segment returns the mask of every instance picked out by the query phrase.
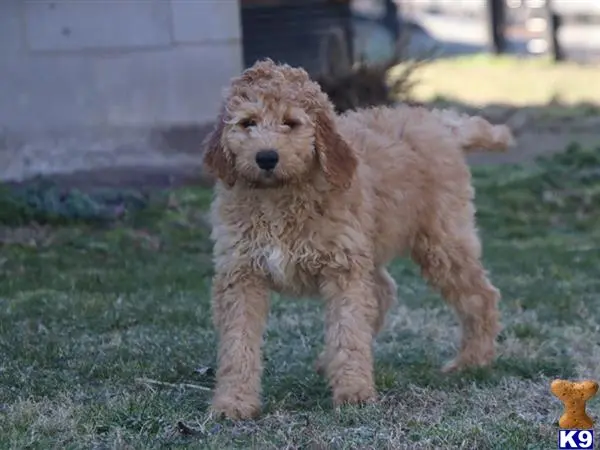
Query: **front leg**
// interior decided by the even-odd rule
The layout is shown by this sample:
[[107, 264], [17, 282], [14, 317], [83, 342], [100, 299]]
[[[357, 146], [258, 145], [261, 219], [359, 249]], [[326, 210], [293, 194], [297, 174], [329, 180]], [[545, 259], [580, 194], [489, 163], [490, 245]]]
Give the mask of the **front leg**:
[[346, 403], [362, 403], [376, 400], [376, 393], [373, 377], [373, 357], [372, 352], [373, 330], [372, 325], [379, 312], [371, 278], [367, 276], [362, 277], [355, 274], [338, 274], [325, 277], [320, 290], [326, 302], [327, 313], [326, 318], [325, 347], [321, 360], [325, 373], [333, 392], [333, 401], [336, 406]]
[[268, 314], [268, 305], [269, 291], [264, 281], [247, 270], [237, 270], [226, 273], [217, 273], [213, 281], [212, 294], [214, 322], [219, 336], [218, 359], [218, 367], [216, 375], [216, 386], [212, 403], [212, 408], [215, 413], [234, 419], [247, 419], [260, 414], [261, 403], [260, 399], [262, 367], [261, 348], [263, 334]]

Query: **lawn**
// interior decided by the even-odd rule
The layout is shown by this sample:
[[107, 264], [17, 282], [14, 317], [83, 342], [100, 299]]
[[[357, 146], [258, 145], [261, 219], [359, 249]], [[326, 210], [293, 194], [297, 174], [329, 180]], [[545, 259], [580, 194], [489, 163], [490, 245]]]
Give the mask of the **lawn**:
[[[546, 58], [521, 58], [512, 56], [494, 57], [482, 53], [475, 56], [468, 56], [435, 60], [419, 68], [414, 79], [417, 83], [411, 93], [416, 100], [430, 101], [440, 97], [475, 105], [500, 104], [519, 106], [542, 106], [552, 102], [559, 102], [565, 105], [600, 104], [600, 86], [595, 82], [599, 68], [597, 64], [588, 66], [570, 62], [555, 64]], [[401, 65], [390, 75], [394, 76], [402, 70]]]
[[[2, 219], [13, 223], [0, 229], [0, 449], [104, 448], [400, 448], [555, 449], [561, 403], [549, 393], [549, 384], [555, 377], [600, 379], [600, 150], [573, 148], [537, 165], [482, 167], [475, 172], [479, 221], [485, 249], [485, 263], [502, 294], [503, 331], [500, 338], [498, 359], [493, 368], [443, 376], [438, 368], [455, 352], [458, 324], [439, 297], [424, 284], [412, 262], [399, 260], [391, 269], [398, 282], [401, 301], [392, 309], [387, 326], [376, 342], [376, 382], [382, 401], [369, 407], [333, 410], [325, 381], [313, 372], [313, 362], [322, 344], [322, 309], [317, 300], [274, 297], [265, 345], [264, 414], [256, 421], [236, 422], [211, 420], [207, 410], [214, 381], [215, 337], [211, 324], [208, 293], [212, 269], [205, 212], [210, 199], [210, 191], [188, 188], [152, 197], [145, 206], [115, 221], [99, 224], [60, 222], [58, 213], [47, 226], [15, 223], [17, 212]], [[600, 400], [592, 399], [588, 408], [594, 418], [600, 417]]]

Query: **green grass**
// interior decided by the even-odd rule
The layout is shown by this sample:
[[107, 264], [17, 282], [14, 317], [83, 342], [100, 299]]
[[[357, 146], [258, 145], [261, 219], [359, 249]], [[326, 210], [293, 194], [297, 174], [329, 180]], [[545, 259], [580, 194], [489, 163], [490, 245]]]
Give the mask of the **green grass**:
[[[583, 65], [571, 62], [556, 64], [545, 58], [526, 58], [511, 56], [496, 57], [480, 54], [473, 56], [466, 56], [434, 60], [421, 67], [414, 79], [417, 83], [411, 91], [411, 96], [420, 101], [430, 101], [441, 97], [472, 105], [501, 104], [517, 106], [541, 106], [557, 100], [566, 105], [591, 104], [600, 105], [600, 87], [592, 81], [597, 79], [598, 65]], [[399, 76], [403, 68], [402, 64], [391, 73], [392, 77]]]
[[[275, 296], [265, 344], [264, 413], [258, 421], [214, 421], [206, 414], [214, 378], [215, 338], [211, 323], [208, 291], [212, 270], [208, 230], [203, 214], [211, 194], [194, 188], [177, 191], [114, 223], [31, 226], [0, 227], [0, 449], [126, 448], [405, 448], [554, 449], [561, 405], [549, 392], [549, 382], [556, 377], [600, 379], [600, 150], [572, 149], [539, 165], [483, 167], [474, 172], [485, 263], [502, 294], [503, 331], [500, 338], [498, 359], [493, 368], [446, 376], [439, 372], [440, 365], [456, 351], [457, 323], [438, 295], [428, 289], [411, 262], [400, 260], [391, 269], [399, 285], [400, 303], [392, 309], [387, 326], [376, 342], [376, 382], [382, 401], [369, 407], [332, 410], [328, 386], [312, 369], [322, 342], [322, 309], [318, 301]], [[600, 416], [600, 402], [595, 398], [587, 408], [596, 419]], [[160, 385], [142, 378], [172, 385]]]

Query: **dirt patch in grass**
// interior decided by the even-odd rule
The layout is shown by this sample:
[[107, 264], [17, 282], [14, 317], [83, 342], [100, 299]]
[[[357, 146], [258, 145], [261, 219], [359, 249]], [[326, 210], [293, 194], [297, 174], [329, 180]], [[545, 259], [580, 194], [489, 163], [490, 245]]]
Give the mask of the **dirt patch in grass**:
[[[179, 189], [156, 199], [144, 208], [105, 224], [68, 223], [29, 229], [5, 227], [2, 232], [0, 276], [0, 448], [232, 448], [369, 448], [420, 449], [453, 448], [501, 449], [514, 448], [546, 449], [554, 447], [561, 404], [549, 392], [549, 382], [556, 377], [600, 379], [599, 281], [600, 219], [600, 150], [574, 147], [560, 156], [529, 166], [509, 165], [477, 168], [474, 174], [485, 261], [494, 282], [501, 290], [503, 323], [498, 360], [492, 368], [448, 376], [440, 374], [440, 367], [456, 350], [458, 324], [437, 294], [425, 286], [412, 262], [399, 260], [390, 268], [399, 285], [400, 302], [392, 310], [386, 327], [375, 345], [377, 386], [382, 400], [369, 407], [332, 410], [329, 389], [312, 367], [323, 341], [322, 305], [315, 300], [274, 297], [265, 343], [264, 415], [254, 422], [213, 421], [207, 410], [214, 381], [215, 339], [210, 314], [211, 247], [203, 214], [211, 197], [204, 188]], [[588, 407], [592, 417], [600, 418], [600, 403], [594, 398]]]

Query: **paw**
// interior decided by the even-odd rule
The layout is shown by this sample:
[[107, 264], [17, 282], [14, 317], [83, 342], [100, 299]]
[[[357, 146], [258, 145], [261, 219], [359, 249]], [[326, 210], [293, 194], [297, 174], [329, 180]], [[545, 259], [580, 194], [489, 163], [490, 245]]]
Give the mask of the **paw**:
[[334, 390], [333, 402], [336, 407], [344, 405], [357, 405], [373, 403], [377, 401], [377, 394], [375, 388], [371, 386], [356, 387], [349, 386], [345, 388], [340, 387]]
[[224, 417], [235, 420], [254, 419], [260, 414], [261, 408], [260, 400], [257, 398], [252, 398], [248, 396], [232, 395], [216, 395], [212, 402], [211, 411], [212, 415], [218, 418]]
[[480, 350], [476, 352], [466, 349], [460, 352], [460, 354], [453, 360], [444, 365], [442, 369], [442, 373], [449, 373], [456, 372], [473, 367], [485, 367], [490, 365], [494, 361], [495, 355], [493, 348], [489, 348], [485, 351]]
[[458, 357], [446, 363], [441, 369], [442, 373], [452, 373], [461, 371], [470, 366], [463, 361], [462, 361], [460, 357]]

